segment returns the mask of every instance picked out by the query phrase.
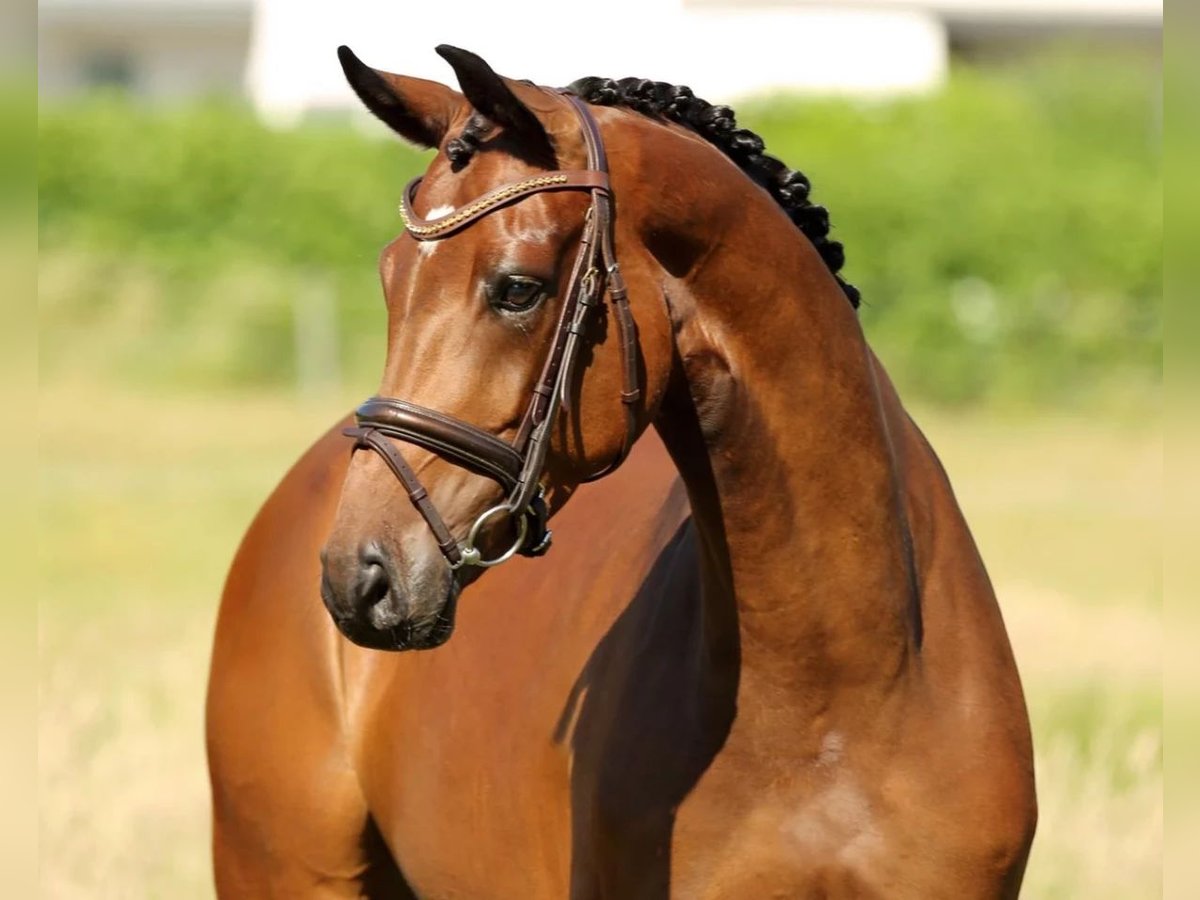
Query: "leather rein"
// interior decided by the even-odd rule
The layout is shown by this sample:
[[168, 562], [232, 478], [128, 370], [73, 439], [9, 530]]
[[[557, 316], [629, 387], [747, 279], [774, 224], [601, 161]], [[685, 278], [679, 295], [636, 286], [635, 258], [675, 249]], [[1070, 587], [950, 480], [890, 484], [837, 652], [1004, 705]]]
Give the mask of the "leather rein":
[[[378, 453], [405, 488], [409, 498], [430, 529], [452, 570], [468, 566], [488, 568], [517, 555], [540, 556], [550, 547], [552, 533], [547, 527], [548, 511], [541, 481], [552, 427], [560, 407], [569, 402], [574, 372], [590, 321], [607, 293], [618, 329], [623, 383], [621, 398], [627, 419], [626, 435], [619, 455], [600, 472], [585, 480], [594, 480], [616, 468], [628, 453], [637, 434], [636, 404], [640, 396], [636, 328], [614, 250], [613, 202], [607, 159], [598, 126], [583, 100], [561, 91], [579, 118], [587, 153], [587, 169], [559, 170], [503, 185], [443, 216], [427, 221], [416, 214], [412, 205], [421, 177], [410, 182], [403, 193], [399, 211], [409, 234], [418, 241], [440, 240], [455, 234], [494, 211], [543, 191], [575, 190], [590, 192], [591, 202], [566, 291], [557, 330], [515, 438], [512, 444], [457, 418], [400, 399], [374, 396], [356, 410], [356, 426], [343, 430], [355, 445]], [[494, 479], [505, 489], [507, 499], [479, 514], [462, 541], [454, 537], [394, 441], [415, 444], [471, 471]], [[503, 554], [486, 560], [475, 543], [487, 522], [501, 516], [514, 518], [517, 538]]]

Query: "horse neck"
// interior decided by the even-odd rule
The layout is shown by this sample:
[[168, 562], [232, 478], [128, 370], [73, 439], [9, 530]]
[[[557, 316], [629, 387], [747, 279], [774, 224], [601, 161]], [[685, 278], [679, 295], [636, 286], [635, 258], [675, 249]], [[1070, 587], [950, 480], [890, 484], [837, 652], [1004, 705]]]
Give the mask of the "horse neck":
[[814, 250], [764, 195], [770, 209], [751, 206], [739, 221], [736, 210], [747, 208], [745, 188], [725, 210], [727, 226], [693, 270], [663, 286], [675, 330], [678, 360], [656, 424], [687, 485], [702, 548], [705, 590], [703, 631], [710, 661], [738, 665], [741, 692], [787, 699], [803, 717], [831, 707], [840, 691], [852, 690], [859, 709], [873, 689], [882, 699], [901, 675], [919, 636], [916, 583], [899, 471], [892, 450], [874, 363], [852, 308]]

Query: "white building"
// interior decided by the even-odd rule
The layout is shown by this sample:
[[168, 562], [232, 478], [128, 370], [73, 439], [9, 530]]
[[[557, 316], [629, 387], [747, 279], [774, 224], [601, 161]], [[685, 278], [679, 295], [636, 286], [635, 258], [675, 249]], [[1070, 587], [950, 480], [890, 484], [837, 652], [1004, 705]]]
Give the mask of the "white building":
[[39, 92], [42, 97], [69, 94], [100, 85], [118, 86], [150, 98], [169, 98], [214, 92], [244, 91], [255, 12], [255, 0], [40, 0], [38, 10], [38, 64]]
[[[1043, 39], [1081, 32], [1116, 42], [1145, 44], [1152, 51], [1161, 40], [1162, 0], [747, 0], [615, 0], [585, 4], [562, 0], [461, 0], [304, 2], [300, 0], [42, 0], [39, 33], [40, 82], [44, 93], [66, 93], [95, 82], [117, 82], [149, 97], [167, 97], [233, 87], [242, 87], [265, 115], [285, 121], [309, 114], [353, 107], [334, 53], [338, 44], [347, 43], [369, 64], [427, 78], [450, 80], [450, 69], [432, 52], [434, 44], [449, 43], [477, 51], [502, 73], [562, 85], [586, 73], [618, 77], [631, 74], [691, 85], [700, 95], [716, 100], [779, 89], [875, 95], [927, 90], [945, 78], [951, 52], [1005, 52]], [[573, 7], [587, 28], [570, 27]]]

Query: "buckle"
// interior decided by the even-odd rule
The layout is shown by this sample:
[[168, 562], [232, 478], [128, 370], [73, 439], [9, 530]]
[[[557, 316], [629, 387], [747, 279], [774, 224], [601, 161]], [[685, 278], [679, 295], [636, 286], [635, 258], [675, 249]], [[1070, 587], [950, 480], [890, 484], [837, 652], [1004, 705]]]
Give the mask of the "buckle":
[[524, 517], [530, 521], [526, 543], [518, 552], [522, 555], [530, 557], [539, 557], [545, 554], [551, 546], [553, 532], [547, 528], [548, 514], [548, 508], [546, 503], [544, 486], [539, 485], [538, 492], [528, 505]]

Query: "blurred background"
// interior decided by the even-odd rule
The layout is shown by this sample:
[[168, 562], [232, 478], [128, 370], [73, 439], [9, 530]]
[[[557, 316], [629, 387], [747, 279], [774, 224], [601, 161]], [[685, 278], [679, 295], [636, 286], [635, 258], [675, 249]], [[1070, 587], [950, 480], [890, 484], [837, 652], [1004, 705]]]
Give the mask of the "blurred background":
[[383, 356], [383, 307], [375, 271], [378, 249], [401, 229], [394, 207], [401, 186], [427, 162], [359, 112], [336, 63], [334, 47], [347, 42], [373, 66], [450, 81], [432, 46], [444, 41], [478, 51], [503, 73], [558, 85], [583, 75], [636, 75], [690, 85], [709, 100], [729, 102], [773, 153], [807, 174], [847, 250], [846, 276], [863, 290], [862, 319], [869, 337], [946, 464], [994, 579], [1024, 679], [1034, 725], [1042, 816], [1026, 883], [1026, 897], [1158, 897], [1162, 889], [1161, 525], [1162, 9], [1159, 0], [755, 0], [613, 0], [586, 41], [543, 25], [552, 0], [414, 6], [348, 0], [319, 9], [273, 0], [41, 0], [38, 33], [38, 195], [41, 412], [39, 698], [41, 892], [49, 898], [210, 897], [202, 708], [207, 658], [222, 579], [240, 535], [266, 494], [310, 441], [375, 386]]

